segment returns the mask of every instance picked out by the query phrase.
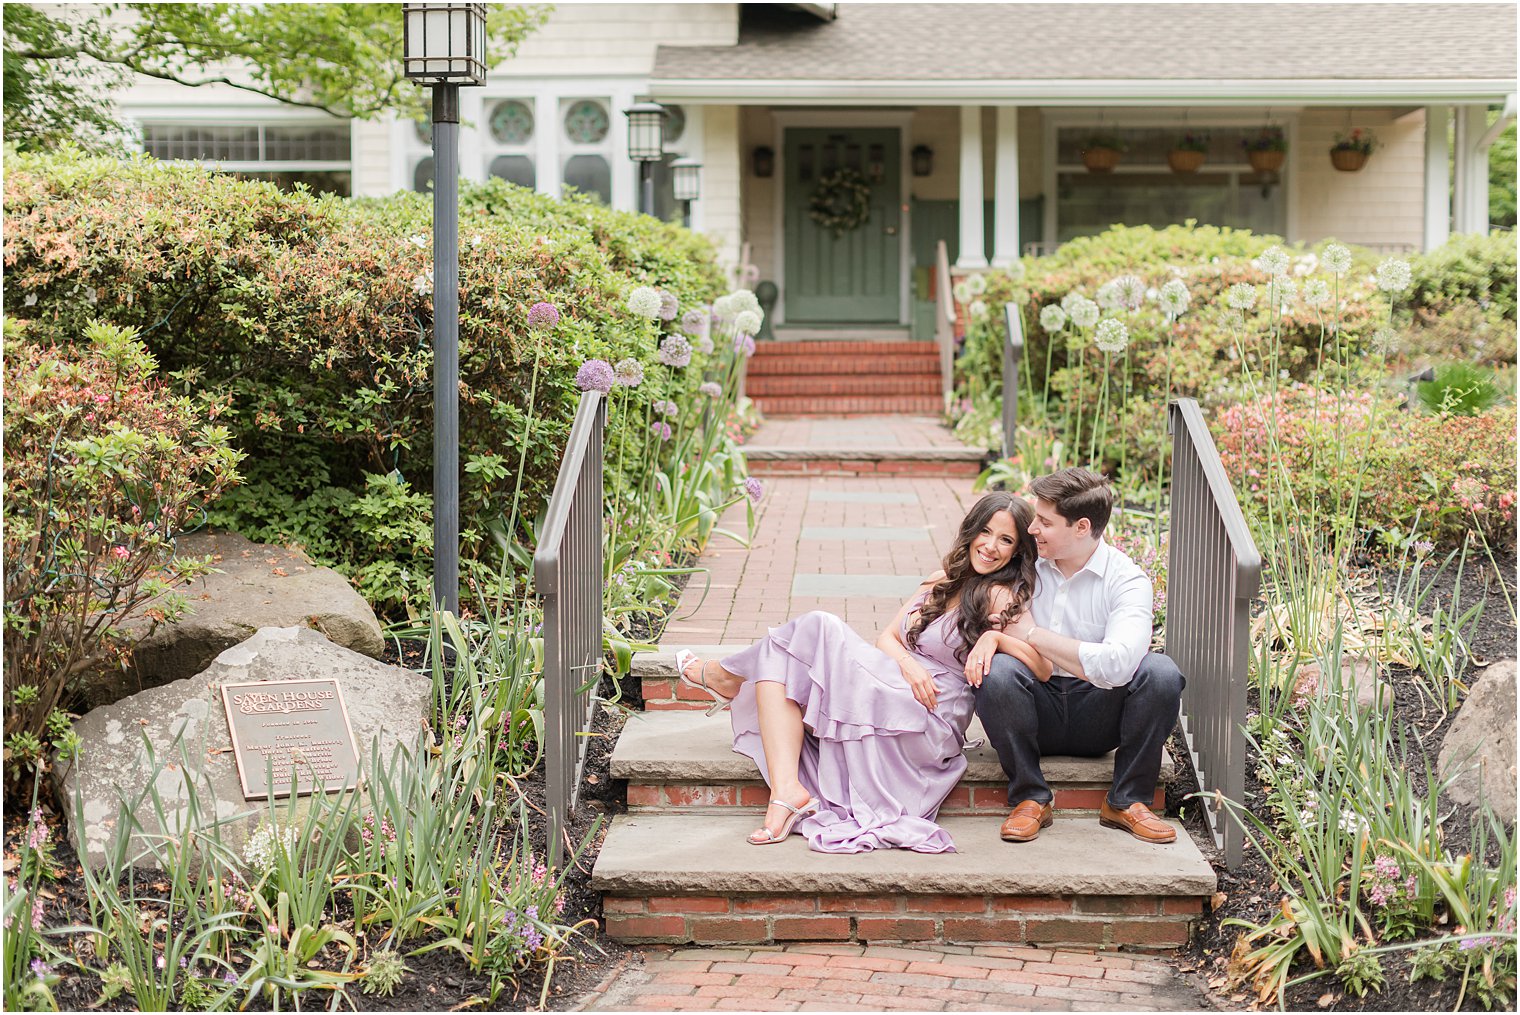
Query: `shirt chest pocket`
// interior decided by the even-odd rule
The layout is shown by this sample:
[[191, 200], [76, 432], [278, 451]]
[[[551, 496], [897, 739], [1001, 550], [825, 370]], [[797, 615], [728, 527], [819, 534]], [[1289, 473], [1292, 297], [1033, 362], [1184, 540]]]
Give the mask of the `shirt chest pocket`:
[[1070, 617], [1070, 635], [1078, 640], [1086, 642], [1102, 642], [1106, 631], [1106, 617], [1080, 616]]

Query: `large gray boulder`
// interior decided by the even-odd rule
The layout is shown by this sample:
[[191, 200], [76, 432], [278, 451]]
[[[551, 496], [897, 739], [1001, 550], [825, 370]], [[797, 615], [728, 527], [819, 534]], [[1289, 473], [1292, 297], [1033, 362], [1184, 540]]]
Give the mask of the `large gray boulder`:
[[[252, 542], [237, 533], [207, 531], [181, 537], [176, 544], [179, 556], [210, 557], [217, 569], [178, 591], [189, 600], [187, 612], [174, 623], [162, 624], [135, 647], [128, 669], [95, 673], [82, 679], [79, 691], [87, 707], [104, 705], [140, 690], [191, 677], [205, 669], [218, 654], [265, 627], [309, 627], [324, 634], [332, 642], [371, 657], [381, 657], [385, 646], [379, 622], [370, 606], [343, 576], [329, 568], [315, 565], [297, 550]], [[128, 632], [146, 631], [149, 622], [140, 618], [124, 625]]]
[[[342, 689], [363, 772], [370, 772], [373, 742], [379, 740], [382, 763], [388, 765], [396, 750], [415, 751], [429, 702], [430, 681], [416, 672], [378, 662], [333, 643], [306, 627], [262, 628], [252, 637], [222, 652], [208, 668], [193, 677], [146, 690], [88, 713], [74, 724], [84, 746], [75, 762], [55, 766], [72, 827], [78, 810], [84, 820], [70, 830], [78, 853], [98, 866], [121, 830], [118, 810], [123, 799], [131, 805], [142, 830], [130, 847], [134, 852], [145, 848], [160, 833], [178, 834], [190, 822], [205, 827], [219, 819], [222, 841], [236, 851], [268, 812], [268, 802], [245, 800], [220, 693], [221, 684], [266, 681], [275, 686], [284, 681], [334, 678]], [[276, 801], [283, 822], [289, 800]], [[311, 799], [299, 798], [296, 821]]]
[[1517, 666], [1515, 660], [1501, 660], [1486, 667], [1461, 706], [1444, 739], [1439, 759], [1440, 769], [1445, 777], [1460, 771], [1448, 792], [1453, 800], [1466, 806], [1476, 806], [1481, 797], [1505, 822], [1514, 823], [1516, 816], [1516, 742]]

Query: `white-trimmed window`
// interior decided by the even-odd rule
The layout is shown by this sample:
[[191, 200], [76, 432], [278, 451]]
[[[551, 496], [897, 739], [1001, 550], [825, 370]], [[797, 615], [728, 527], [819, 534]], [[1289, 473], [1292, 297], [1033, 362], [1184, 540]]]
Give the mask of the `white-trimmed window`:
[[314, 192], [350, 195], [352, 190], [351, 128], [347, 122], [316, 123], [262, 123], [240, 124], [214, 123], [146, 122], [141, 124], [144, 151], [160, 159], [209, 163], [218, 169], [243, 177], [270, 180], [286, 190], [301, 182]]
[[612, 128], [611, 103], [606, 97], [593, 98], [565, 98], [560, 101], [561, 161], [561, 179], [563, 187], [573, 187], [583, 194], [595, 195], [605, 204], [612, 204]]
[[534, 154], [536, 125], [532, 98], [488, 98], [485, 103], [486, 128], [483, 141], [486, 176], [503, 178], [517, 185], [532, 189], [536, 186], [537, 176]]

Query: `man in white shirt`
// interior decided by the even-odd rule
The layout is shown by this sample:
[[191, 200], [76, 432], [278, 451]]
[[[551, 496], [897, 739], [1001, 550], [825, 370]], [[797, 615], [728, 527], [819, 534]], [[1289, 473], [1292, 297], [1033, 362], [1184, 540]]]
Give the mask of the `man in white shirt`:
[[1100, 811], [1100, 821], [1151, 843], [1173, 842], [1176, 829], [1149, 810], [1155, 794], [1165, 742], [1178, 719], [1183, 676], [1168, 656], [1149, 652], [1153, 623], [1153, 589], [1149, 577], [1126, 555], [1101, 539], [1112, 512], [1113, 494], [1105, 478], [1084, 468], [1069, 468], [1034, 480], [1035, 519], [1028, 528], [1038, 547], [1036, 591], [1028, 612], [1006, 632], [1029, 642], [1055, 667], [1051, 678], [1042, 682], [1025, 664], [1009, 655], [997, 654], [976, 693], [976, 710], [1010, 780], [1008, 801], [1012, 809], [999, 834], [1006, 841], [1030, 841], [1051, 824], [1053, 795], [1040, 770], [1041, 755], [1099, 756], [1115, 750], [1114, 782]]

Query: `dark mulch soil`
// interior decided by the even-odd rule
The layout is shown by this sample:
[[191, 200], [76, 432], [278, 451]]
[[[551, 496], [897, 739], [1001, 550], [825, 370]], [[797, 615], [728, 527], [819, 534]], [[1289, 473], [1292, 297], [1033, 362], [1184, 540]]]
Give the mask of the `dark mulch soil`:
[[[1263, 924], [1279, 906], [1282, 896], [1270, 867], [1248, 844], [1243, 865], [1233, 872], [1225, 869], [1206, 826], [1200, 806], [1184, 798], [1198, 788], [1192, 772], [1187, 769], [1168, 792], [1167, 813], [1184, 815], [1184, 824], [1217, 872], [1222, 902], [1204, 918], [1191, 946], [1179, 953], [1183, 970], [1203, 975], [1222, 1004], [1240, 1006], [1255, 1001], [1249, 984], [1231, 987], [1227, 978], [1228, 959], [1243, 929], [1223, 926], [1223, 920], [1234, 918]], [[1287, 989], [1284, 1006], [1287, 1010], [1340, 1011], [1455, 1011], [1461, 989], [1460, 979], [1442, 982], [1425, 979], [1411, 985], [1406, 956], [1396, 953], [1380, 957], [1387, 983], [1382, 991], [1359, 998], [1348, 994], [1334, 973]], [[1394, 667], [1388, 677], [1394, 688], [1394, 714], [1397, 726], [1407, 734], [1407, 770], [1419, 788], [1425, 788], [1425, 761], [1434, 768], [1443, 740], [1457, 712], [1442, 714], [1417, 688], [1410, 673]], [[1477, 628], [1469, 633], [1472, 650], [1480, 663], [1516, 657], [1517, 633], [1495, 577], [1496, 568], [1486, 563], [1469, 564], [1462, 577], [1461, 600], [1465, 607], [1481, 599], [1488, 602]], [[1471, 811], [1443, 799], [1443, 843], [1454, 856], [1471, 850]], [[1246, 803], [1254, 813], [1263, 813], [1264, 793], [1256, 774], [1256, 752], [1248, 751], [1246, 766]], [[1457, 582], [1454, 568], [1435, 582], [1436, 594], [1448, 607]], [[1497, 561], [1513, 599], [1517, 560], [1511, 551]], [[1175, 759], [1188, 756], [1179, 730], [1170, 744]], [[1470, 670], [1464, 678], [1473, 685], [1484, 677], [1481, 665]], [[1460, 1010], [1484, 1010], [1469, 992]], [[1314, 970], [1306, 961], [1293, 969], [1294, 977]], [[1248, 707], [1258, 707], [1253, 691]]]

